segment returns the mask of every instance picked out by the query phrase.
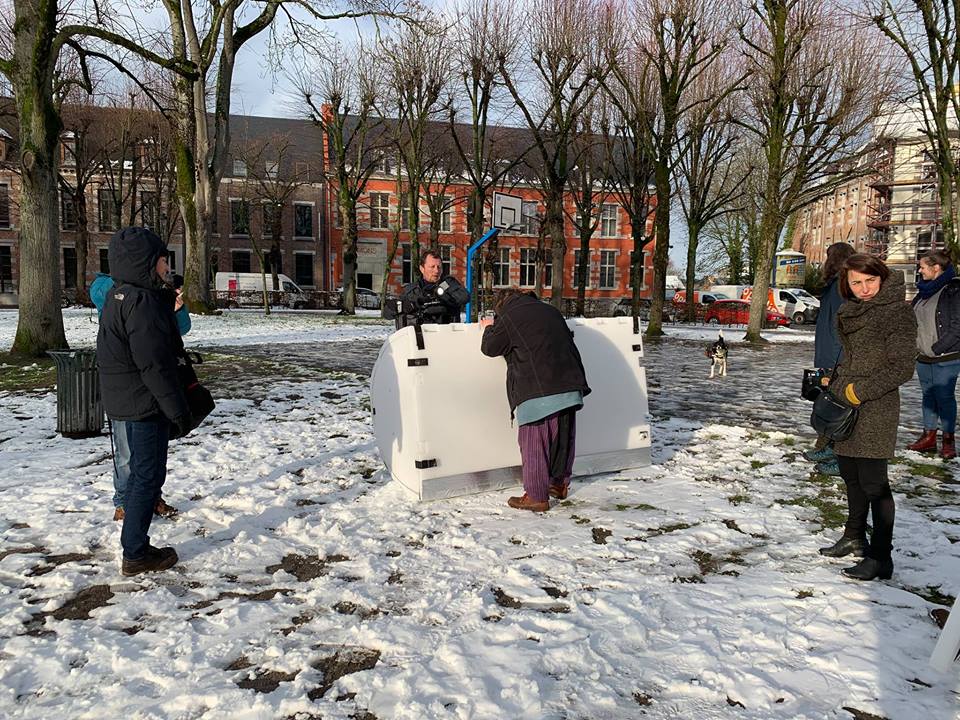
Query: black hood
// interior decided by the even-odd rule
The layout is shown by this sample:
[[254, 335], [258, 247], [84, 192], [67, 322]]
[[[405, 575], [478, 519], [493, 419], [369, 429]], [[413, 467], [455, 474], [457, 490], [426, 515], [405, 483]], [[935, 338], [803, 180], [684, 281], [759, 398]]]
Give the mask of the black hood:
[[166, 254], [166, 246], [156, 234], [147, 228], [137, 227], [127, 227], [116, 232], [111, 238], [108, 251], [110, 273], [117, 286], [125, 283], [144, 288], [151, 289], [163, 287], [163, 283], [155, 271], [157, 261], [161, 255]]

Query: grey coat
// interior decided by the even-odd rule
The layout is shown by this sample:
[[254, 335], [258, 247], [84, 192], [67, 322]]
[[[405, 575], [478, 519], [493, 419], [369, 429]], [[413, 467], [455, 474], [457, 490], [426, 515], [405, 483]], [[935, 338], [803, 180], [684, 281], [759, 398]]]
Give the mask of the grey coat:
[[835, 443], [834, 449], [837, 455], [868, 458], [890, 458], [894, 456], [900, 408], [899, 387], [913, 376], [916, 354], [917, 322], [912, 308], [905, 300], [905, 288], [902, 272], [892, 271], [876, 296], [866, 302], [851, 298], [839, 310], [837, 316], [838, 331], [843, 350], [843, 356], [831, 388], [842, 399], [847, 385], [853, 383], [855, 396], [861, 401], [858, 422], [849, 440]]

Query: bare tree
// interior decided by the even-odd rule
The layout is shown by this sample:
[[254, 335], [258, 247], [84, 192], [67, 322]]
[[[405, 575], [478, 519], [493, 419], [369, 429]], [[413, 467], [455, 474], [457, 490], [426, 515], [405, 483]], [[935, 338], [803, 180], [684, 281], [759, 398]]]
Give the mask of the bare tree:
[[960, 212], [957, 195], [960, 190], [960, 168], [956, 145], [957, 123], [960, 116], [960, 97], [956, 91], [960, 82], [960, 44], [957, 39], [957, 24], [960, 20], [960, 5], [954, 0], [864, 0], [864, 6], [872, 22], [893, 44], [906, 61], [910, 80], [915, 89], [908, 99], [914, 104], [908, 122], [920, 121], [920, 129], [929, 144], [928, 151], [936, 169], [944, 240], [955, 262], [960, 260], [960, 242], [957, 237]]
[[298, 190], [309, 182], [310, 174], [309, 167], [295, 160], [297, 149], [289, 134], [277, 132], [267, 137], [250, 139], [234, 148], [234, 155], [243, 161], [247, 169], [253, 207], [260, 207], [262, 212], [258, 243], [253, 232], [249, 235], [260, 264], [263, 287], [264, 313], [270, 315], [270, 297], [266, 280], [266, 270], [270, 267], [272, 292], [280, 292], [279, 272], [281, 257], [282, 224], [284, 211], [289, 208]]
[[[633, 4], [637, 43], [624, 45], [612, 65], [612, 73], [619, 76], [621, 86], [637, 81], [640, 88], [652, 89], [657, 98], [653, 106], [656, 111], [645, 115], [653, 164], [653, 179], [656, 192], [655, 220], [654, 279], [650, 318], [646, 333], [650, 336], [662, 335], [662, 317], [669, 257], [671, 200], [674, 192], [672, 179], [683, 148], [683, 119], [694, 107], [703, 106], [706, 113], [721, 102], [734, 88], [717, 88], [715, 94], [697, 96], [693, 89], [720, 58], [730, 39], [730, 4], [711, 0], [652, 0]], [[632, 67], [635, 62], [641, 62], [639, 70]]]
[[[716, 218], [739, 209], [739, 199], [743, 191], [744, 171], [748, 174], [750, 169], [742, 167], [736, 160], [743, 133], [742, 128], [734, 121], [740, 112], [734, 95], [726, 95], [727, 101], [717, 107], [707, 103], [696, 105], [681, 121], [681, 136], [685, 138], [684, 145], [679, 154], [677, 169], [680, 201], [687, 226], [688, 243], [685, 287], [690, 290], [694, 289], [697, 269], [697, 255], [701, 233], [705, 226]], [[694, 94], [711, 95], [741, 80], [734, 63], [718, 63], [701, 76]], [[696, 305], [694, 292], [687, 292], [685, 313], [688, 321], [695, 320]]]
[[571, 142], [577, 162], [570, 175], [569, 191], [574, 203], [575, 213], [566, 213], [579, 237], [579, 261], [574, 270], [577, 283], [576, 316], [583, 316], [585, 311], [585, 294], [589, 279], [589, 264], [591, 240], [602, 220], [602, 209], [612, 190], [614, 175], [610, 169], [606, 152], [607, 138], [610, 132], [610, 105], [605, 97], [598, 95], [580, 118], [571, 137]]
[[375, 59], [360, 46], [349, 51], [339, 48], [325, 57], [318, 57], [316, 65], [303, 68], [295, 80], [311, 119], [324, 136], [326, 177], [337, 193], [337, 208], [342, 226], [343, 288], [342, 311], [348, 314], [355, 314], [355, 299], [358, 229], [357, 211], [360, 198], [366, 193], [367, 184], [389, 140], [376, 112], [377, 79]]
[[393, 142], [406, 179], [408, 220], [407, 225], [411, 246], [411, 264], [414, 278], [419, 274], [420, 245], [419, 240], [420, 218], [420, 200], [435, 154], [427, 144], [431, 141], [430, 124], [448, 115], [447, 90], [451, 81], [450, 43], [443, 27], [436, 23], [425, 23], [403, 26], [395, 37], [384, 39], [380, 45], [387, 90], [381, 106], [381, 114], [385, 122], [392, 110], [396, 112], [396, 121], [388, 123], [393, 132]]
[[596, 25], [600, 16], [594, 0], [532, 0], [524, 9], [524, 17], [512, 24], [527, 28], [526, 39], [519, 49], [520, 58], [500, 57], [500, 73], [527, 126], [532, 146], [529, 164], [534, 172], [545, 203], [545, 225], [551, 239], [552, 253], [552, 304], [559, 309], [562, 305], [566, 243], [563, 205], [570, 174], [578, 162], [572, 151], [571, 138], [582, 113], [589, 107], [600, 88], [598, 77], [604, 75], [596, 35]]
[[748, 109], [743, 123], [761, 150], [762, 159], [758, 167], [759, 204], [758, 257], [754, 272], [754, 288], [746, 340], [760, 341], [774, 254], [789, 215], [864, 171], [851, 161], [866, 152], [872, 122], [879, 116], [883, 102], [891, 96], [891, 75], [878, 48], [877, 36], [866, 28], [859, 27], [850, 16], [840, 14], [834, 4], [824, 0], [766, 0], [752, 4], [742, 37], [753, 82], [747, 93]]

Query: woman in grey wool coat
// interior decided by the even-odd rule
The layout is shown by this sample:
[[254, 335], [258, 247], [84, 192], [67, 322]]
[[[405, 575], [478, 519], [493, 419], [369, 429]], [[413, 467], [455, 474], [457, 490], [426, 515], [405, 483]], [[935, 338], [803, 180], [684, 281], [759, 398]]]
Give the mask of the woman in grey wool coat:
[[[851, 437], [834, 445], [841, 475], [846, 485], [848, 504], [848, 516], [843, 537], [832, 546], [819, 550], [827, 557], [864, 556], [858, 564], [843, 570], [844, 575], [860, 580], [887, 579], [892, 575], [893, 565], [891, 556], [895, 506], [887, 475], [888, 460], [894, 456], [900, 408], [899, 387], [913, 376], [916, 353], [917, 324], [915, 315], [906, 300], [903, 273], [890, 271], [880, 259], [866, 254], [856, 254], [846, 259], [840, 280], [840, 292], [847, 300], [836, 315], [843, 356], [830, 387], [833, 393], [859, 409], [859, 416]], [[867, 516], [872, 513], [873, 532], [869, 546], [866, 540]]]

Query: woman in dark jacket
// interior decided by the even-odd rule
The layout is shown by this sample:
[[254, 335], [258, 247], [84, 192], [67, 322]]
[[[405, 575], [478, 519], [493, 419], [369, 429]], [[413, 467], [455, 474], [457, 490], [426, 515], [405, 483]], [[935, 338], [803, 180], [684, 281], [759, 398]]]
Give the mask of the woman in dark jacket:
[[[822, 270], [825, 287], [820, 299], [820, 306], [816, 324], [814, 366], [821, 370], [825, 378], [829, 376], [841, 356], [841, 348], [836, 325], [836, 315], [844, 300], [839, 291], [839, 275], [847, 258], [855, 253], [854, 247], [846, 243], [834, 243], [828, 247]], [[817, 464], [814, 469], [821, 474], [832, 475], [839, 475], [839, 469], [833, 448], [826, 438], [819, 436], [815, 448], [803, 454], [806, 459]]]
[[183, 352], [183, 346], [165, 280], [169, 272], [166, 246], [156, 234], [146, 228], [128, 227], [115, 233], [110, 242], [108, 255], [114, 286], [107, 294], [97, 340], [97, 354], [103, 406], [111, 421], [123, 421], [130, 453], [121, 541], [123, 551], [122, 574], [126, 576], [166, 569], [178, 562], [177, 552], [171, 547], [158, 548], [151, 545], [148, 533], [156, 502], [165, 479], [169, 437], [184, 435], [192, 426], [191, 414], [178, 374], [178, 358]]
[[937, 427], [942, 431], [941, 457], [948, 459], [956, 458], [955, 435], [957, 404], [955, 394], [957, 378], [960, 373], [960, 278], [956, 277], [953, 265], [945, 251], [929, 251], [919, 260], [919, 271], [922, 277], [917, 283], [918, 293], [912, 301], [918, 324], [918, 355], [916, 368], [922, 391], [923, 436], [907, 447], [911, 450], [925, 452], [935, 451], [937, 447]]
[[[859, 408], [859, 416], [852, 435], [834, 446], [848, 498], [848, 516], [843, 537], [832, 546], [820, 550], [821, 554], [831, 557], [866, 556], [857, 565], [842, 570], [845, 575], [859, 580], [886, 579], [892, 575], [892, 546], [895, 506], [887, 475], [888, 460], [894, 456], [900, 408], [899, 387], [913, 376], [917, 330], [916, 318], [905, 300], [905, 289], [902, 273], [890, 271], [883, 262], [874, 256], [856, 254], [847, 259], [840, 277], [840, 292], [848, 301], [838, 310], [837, 321], [843, 356], [830, 389], [838, 397]], [[867, 514], [872, 514], [873, 533], [868, 547], [866, 539]]]
[[567, 496], [575, 453], [575, 414], [589, 392], [582, 361], [565, 320], [557, 309], [518, 289], [508, 289], [501, 292], [495, 305], [496, 319], [484, 318], [480, 323], [484, 329], [480, 350], [490, 357], [504, 356], [507, 367], [507, 394], [512, 413], [518, 424], [518, 439], [521, 455], [524, 496], [509, 498], [508, 505], [518, 509], [545, 511], [549, 509], [549, 497], [563, 498]]

